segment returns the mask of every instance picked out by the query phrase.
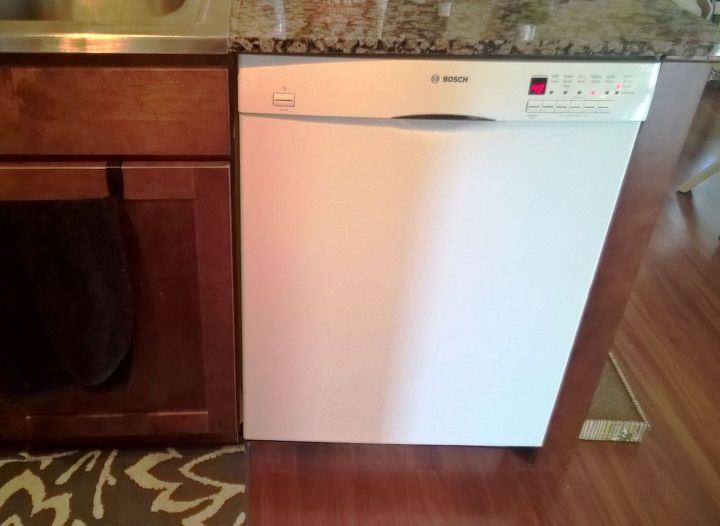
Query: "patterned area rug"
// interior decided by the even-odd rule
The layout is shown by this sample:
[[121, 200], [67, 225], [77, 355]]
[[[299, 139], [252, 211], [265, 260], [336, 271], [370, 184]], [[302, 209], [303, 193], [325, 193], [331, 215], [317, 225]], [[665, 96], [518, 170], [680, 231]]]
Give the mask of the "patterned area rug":
[[76, 451], [42, 454], [20, 453], [16, 455], [0, 455], [0, 526], [163, 526], [168, 525], [191, 526], [238, 526], [247, 524], [247, 499], [246, 488], [248, 469], [245, 446], [235, 446], [216, 449], [111, 450]]

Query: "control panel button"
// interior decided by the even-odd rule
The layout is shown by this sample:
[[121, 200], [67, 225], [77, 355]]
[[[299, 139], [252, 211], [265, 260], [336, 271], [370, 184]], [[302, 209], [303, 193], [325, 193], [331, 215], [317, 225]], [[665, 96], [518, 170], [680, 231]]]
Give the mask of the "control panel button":
[[555, 113], [556, 105], [555, 101], [543, 101], [542, 104], [542, 113]]
[[570, 110], [570, 101], [566, 100], [562, 100], [560, 101], [556, 101], [555, 106], [555, 112], [558, 113], [568, 113]]
[[273, 106], [290, 107], [295, 107], [295, 93], [273, 92]]
[[596, 104], [596, 113], [610, 113], [611, 111], [611, 102], [609, 101], [598, 101]]
[[540, 113], [542, 108], [542, 103], [539, 101], [530, 101], [527, 103], [526, 112], [529, 113]]
[[583, 101], [570, 101], [570, 110], [569, 108], [570, 113], [582, 113], [584, 110], [584, 105]]
[[583, 104], [583, 112], [586, 113], [592, 113], [596, 112], [597, 101], [585, 101]]

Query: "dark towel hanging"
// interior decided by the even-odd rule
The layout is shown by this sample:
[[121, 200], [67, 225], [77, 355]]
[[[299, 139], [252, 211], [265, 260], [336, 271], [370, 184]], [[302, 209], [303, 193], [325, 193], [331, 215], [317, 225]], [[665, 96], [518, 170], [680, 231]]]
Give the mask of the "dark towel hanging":
[[0, 269], [0, 365], [6, 367], [5, 382], [11, 377], [21, 391], [34, 392], [70, 380], [84, 386], [98, 386], [109, 379], [129, 352], [133, 333], [132, 299], [124, 246], [118, 215], [118, 203], [122, 187], [122, 171], [108, 168], [108, 181], [111, 197], [101, 199], [0, 202], [0, 241], [5, 247]]

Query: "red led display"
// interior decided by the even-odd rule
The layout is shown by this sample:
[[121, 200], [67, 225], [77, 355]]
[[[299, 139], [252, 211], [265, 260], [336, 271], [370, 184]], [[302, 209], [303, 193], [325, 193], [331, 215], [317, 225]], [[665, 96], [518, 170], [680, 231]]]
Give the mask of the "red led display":
[[547, 77], [535, 77], [531, 79], [529, 94], [532, 95], [545, 95], [547, 89], [548, 79]]

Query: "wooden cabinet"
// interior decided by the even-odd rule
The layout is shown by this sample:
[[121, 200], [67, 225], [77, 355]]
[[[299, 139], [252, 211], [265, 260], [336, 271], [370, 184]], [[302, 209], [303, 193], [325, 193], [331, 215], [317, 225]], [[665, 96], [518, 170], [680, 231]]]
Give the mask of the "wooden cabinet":
[[[201, 435], [227, 441], [237, 438], [237, 422], [230, 188], [230, 169], [228, 163], [150, 163], [127, 163], [123, 166], [124, 192], [120, 215], [133, 292], [135, 330], [132, 366], [127, 380], [115, 386], [93, 390], [77, 387], [59, 389], [22, 401], [0, 401], [0, 440], [52, 441], [56, 439], [118, 437], [171, 437], [175, 439]], [[0, 163], [0, 200], [80, 199], [107, 196], [104, 163], [63, 163], [20, 164]]]
[[168, 156], [181, 156], [188, 159], [201, 156], [230, 156], [228, 69], [218, 67], [52, 67], [13, 66], [0, 67], [0, 155], [115, 156], [127, 157]]
[[82, 439], [144, 443], [167, 440], [176, 443], [195, 441], [231, 442], [237, 440], [238, 430], [231, 207], [229, 62], [221, 58], [103, 57], [17, 57], [0, 54], [0, 200], [66, 200], [107, 196], [106, 161], [123, 161], [124, 198], [119, 209], [132, 287], [134, 314], [134, 341], [129, 375], [121, 381], [96, 389], [69, 387], [17, 400], [0, 397], [0, 442], [17, 441], [46, 444]]
[[235, 441], [238, 433], [230, 180], [230, 120], [229, 69], [227, 61], [123, 57], [94, 60], [88, 57], [0, 57], [0, 200], [75, 199], [106, 196], [105, 161], [122, 160], [125, 197], [119, 210], [133, 292], [135, 333], [129, 378], [112, 386], [92, 390], [76, 387], [53, 391], [19, 401], [0, 398], [0, 442], [21, 441], [52, 443], [65, 439], [127, 439], [138, 444], [170, 437], [175, 442], [195, 440]]

